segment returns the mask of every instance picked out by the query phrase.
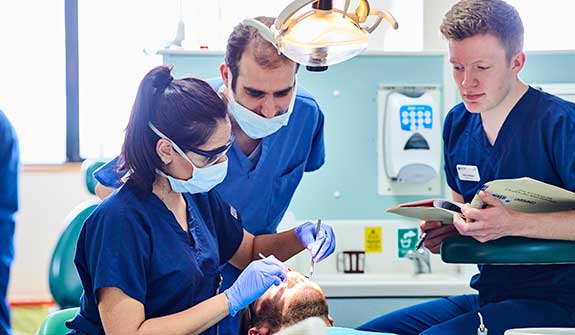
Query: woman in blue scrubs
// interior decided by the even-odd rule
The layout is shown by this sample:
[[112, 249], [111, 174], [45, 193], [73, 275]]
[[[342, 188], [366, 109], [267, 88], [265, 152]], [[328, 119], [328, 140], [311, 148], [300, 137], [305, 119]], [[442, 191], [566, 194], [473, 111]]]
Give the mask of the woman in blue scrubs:
[[[241, 214], [245, 230], [255, 235], [275, 233], [305, 173], [318, 170], [323, 166], [325, 159], [324, 132], [324, 116], [318, 103], [310, 93], [297, 83], [298, 65], [283, 55], [278, 53], [276, 48], [259, 34], [255, 28], [240, 23], [233, 30], [228, 39], [225, 56], [225, 63], [220, 66], [221, 79], [210, 81], [211, 86], [226, 97], [236, 139], [228, 153], [229, 171], [223, 182], [215, 187], [221, 197]], [[102, 198], [122, 184], [123, 172], [116, 163], [123, 158], [115, 158], [93, 175], [101, 184], [96, 187], [97, 194]], [[222, 269], [223, 281], [222, 287], [226, 288], [233, 284], [242, 271], [231, 264], [225, 264]], [[220, 334], [236, 334], [240, 319], [228, 317], [219, 326]], [[273, 24], [274, 18], [258, 17], [260, 21], [268, 26]]]
[[[102, 203], [86, 221], [78, 239], [75, 261], [84, 289], [79, 314], [67, 324], [74, 334], [183, 334], [194, 333], [215, 334], [214, 324], [229, 314], [234, 315], [262, 294], [271, 286], [285, 280], [285, 268], [280, 260], [285, 260], [307, 247], [314, 259], [319, 261], [331, 254], [336, 244], [330, 226], [323, 226], [315, 239], [315, 225], [306, 223], [284, 233], [255, 236], [243, 230], [237, 210], [222, 201], [218, 193], [211, 189], [225, 178], [227, 170], [227, 151], [234, 140], [226, 105], [207, 83], [197, 79], [173, 80], [170, 67], [160, 66], [149, 72], [140, 85], [126, 132], [122, 153], [125, 167], [129, 172], [126, 183]], [[221, 278], [218, 268], [227, 261], [245, 270], [232, 286], [218, 294]], [[255, 261], [262, 254], [269, 257]]]
[[[478, 191], [487, 208], [480, 209], [463, 206], [462, 213], [469, 221], [464, 221], [461, 216], [455, 216], [453, 225], [442, 226], [440, 222], [423, 222], [421, 229], [428, 232], [425, 246], [433, 252], [438, 252], [441, 241], [453, 234], [470, 236], [481, 242], [494, 240], [504, 236], [521, 236], [545, 239], [575, 240], [575, 210], [550, 213], [525, 213], [514, 211], [504, 206], [500, 200], [480, 189], [482, 185], [491, 180], [530, 177], [571, 191], [575, 190], [575, 104], [530, 87], [519, 79], [519, 73], [526, 62], [523, 50], [523, 26], [518, 12], [503, 0], [463, 0], [455, 4], [445, 17], [441, 29], [449, 44], [449, 54], [453, 69], [453, 75], [463, 102], [455, 106], [446, 117], [443, 132], [446, 181], [453, 192], [454, 200], [468, 204]], [[359, 327], [364, 330], [384, 331], [405, 335], [442, 335], [479, 334], [479, 311], [490, 335], [503, 335], [507, 329], [530, 327], [575, 327], [575, 265], [569, 264], [552, 265], [479, 265], [479, 272], [471, 280], [471, 287], [477, 290], [478, 294], [448, 297], [409, 307], [383, 316]]]

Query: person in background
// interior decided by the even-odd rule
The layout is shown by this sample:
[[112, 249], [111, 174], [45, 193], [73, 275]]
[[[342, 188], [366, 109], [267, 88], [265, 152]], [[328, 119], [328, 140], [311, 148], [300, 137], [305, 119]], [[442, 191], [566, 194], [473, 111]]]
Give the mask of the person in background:
[[[255, 235], [266, 234], [275, 232], [305, 172], [315, 171], [323, 165], [325, 159], [324, 136], [324, 117], [318, 104], [311, 94], [297, 84], [296, 76], [299, 66], [281, 54], [252, 27], [240, 24], [235, 27], [228, 40], [225, 56], [225, 63], [220, 66], [221, 80], [211, 82], [212, 87], [226, 97], [233, 130], [236, 138], [229, 151], [229, 172], [223, 182], [216, 187], [223, 200], [231, 204], [242, 216], [245, 229]], [[95, 173], [95, 177], [102, 185], [96, 186], [99, 197], [104, 197], [112, 191], [103, 187], [115, 188], [122, 184], [121, 158], [112, 161]], [[227, 289], [240, 274], [241, 270], [228, 263], [222, 270], [224, 281], [221, 289]], [[229, 317], [220, 326], [220, 334], [236, 334], [239, 326], [239, 319]], [[258, 20], [269, 26], [275, 22], [273, 18], [258, 16]]]
[[[242, 228], [242, 221], [236, 209], [225, 202], [213, 188], [224, 180], [228, 165], [227, 153], [235, 139], [225, 103], [206, 82], [192, 78], [173, 80], [170, 66], [160, 66], [150, 71], [141, 82], [126, 131], [122, 153], [124, 169], [128, 171], [124, 185], [101, 203], [84, 223], [78, 239], [75, 262], [84, 290], [78, 315], [66, 324], [73, 334], [216, 334], [215, 324], [229, 314], [234, 315], [262, 294], [271, 286], [286, 280], [286, 270], [282, 262], [306, 248], [311, 251], [313, 259], [320, 261], [332, 253], [335, 246], [332, 229], [325, 224], [318, 232], [313, 223], [304, 223], [286, 232], [254, 236]], [[245, 270], [229, 288], [220, 291], [220, 266], [227, 262]], [[269, 257], [256, 261], [262, 254]]]
[[[463, 206], [462, 213], [467, 223], [458, 214], [454, 218], [454, 224], [442, 226], [440, 222], [425, 221], [420, 228], [428, 233], [425, 246], [437, 254], [441, 243], [446, 237], [457, 234], [470, 236], [483, 243], [505, 236], [520, 236], [545, 239], [575, 240], [575, 211], [548, 213], [520, 213], [505, 207], [501, 201], [479, 188], [490, 180], [530, 177], [571, 191], [575, 190], [575, 104], [566, 101], [526, 85], [518, 76], [527, 58], [522, 50], [524, 30], [519, 14], [512, 6], [501, 0], [464, 0], [456, 3], [446, 14], [440, 30], [448, 41], [450, 62], [453, 66], [453, 75], [463, 102], [455, 106], [446, 117], [443, 130], [445, 173], [455, 201], [468, 204], [477, 192], [487, 207], [482, 209]], [[530, 327], [575, 327], [575, 265], [480, 265], [478, 274], [471, 279], [471, 287], [478, 290], [478, 294], [449, 297], [406, 308], [383, 316], [367, 323], [358, 329], [391, 332], [401, 335], [417, 334], [434, 335], [475, 334], [478, 330], [480, 312], [490, 335], [503, 335], [506, 329]]]
[[11, 334], [10, 310], [8, 304], [6, 296], [9, 282], [10, 271], [10, 267], [14, 257], [14, 252], [15, 214], [18, 209], [18, 186], [19, 164], [19, 151], [17, 135], [14, 129], [4, 113], [0, 109], [0, 334]]

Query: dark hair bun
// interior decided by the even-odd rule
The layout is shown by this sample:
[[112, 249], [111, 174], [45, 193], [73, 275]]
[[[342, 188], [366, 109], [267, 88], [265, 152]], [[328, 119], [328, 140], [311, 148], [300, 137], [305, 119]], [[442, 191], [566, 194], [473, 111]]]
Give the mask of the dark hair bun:
[[157, 89], [162, 91], [166, 89], [173, 80], [174, 79], [172, 75], [171, 76], [171, 71], [173, 67], [173, 65], [164, 65], [166, 66], [162, 66], [158, 67], [152, 82], [152, 86]]

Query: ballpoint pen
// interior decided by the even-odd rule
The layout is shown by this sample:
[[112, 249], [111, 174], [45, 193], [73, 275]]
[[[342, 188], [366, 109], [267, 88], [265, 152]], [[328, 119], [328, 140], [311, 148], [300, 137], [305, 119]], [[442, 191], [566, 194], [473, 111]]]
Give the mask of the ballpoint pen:
[[422, 245], [427, 237], [428, 233], [425, 231], [424, 231], [419, 239], [416, 244], [415, 249], [416, 250], [420, 249]]
[[[318, 219], [317, 222], [315, 231], [314, 236], [314, 241], [316, 240], [321, 226], [321, 219]], [[311, 280], [312, 275], [313, 275], [315, 262], [313, 261], [313, 257], [312, 257], [309, 274], [308, 278], [310, 278]]]

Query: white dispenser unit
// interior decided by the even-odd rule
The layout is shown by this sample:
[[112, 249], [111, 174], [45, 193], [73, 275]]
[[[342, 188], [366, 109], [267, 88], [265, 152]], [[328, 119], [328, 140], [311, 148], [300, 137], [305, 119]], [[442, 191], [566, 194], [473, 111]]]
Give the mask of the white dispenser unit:
[[439, 89], [434, 86], [407, 87], [391, 86], [381, 86], [378, 95], [378, 190], [379, 194], [409, 195], [428, 194], [440, 194], [441, 149], [442, 143], [441, 131], [442, 121], [439, 109]]

